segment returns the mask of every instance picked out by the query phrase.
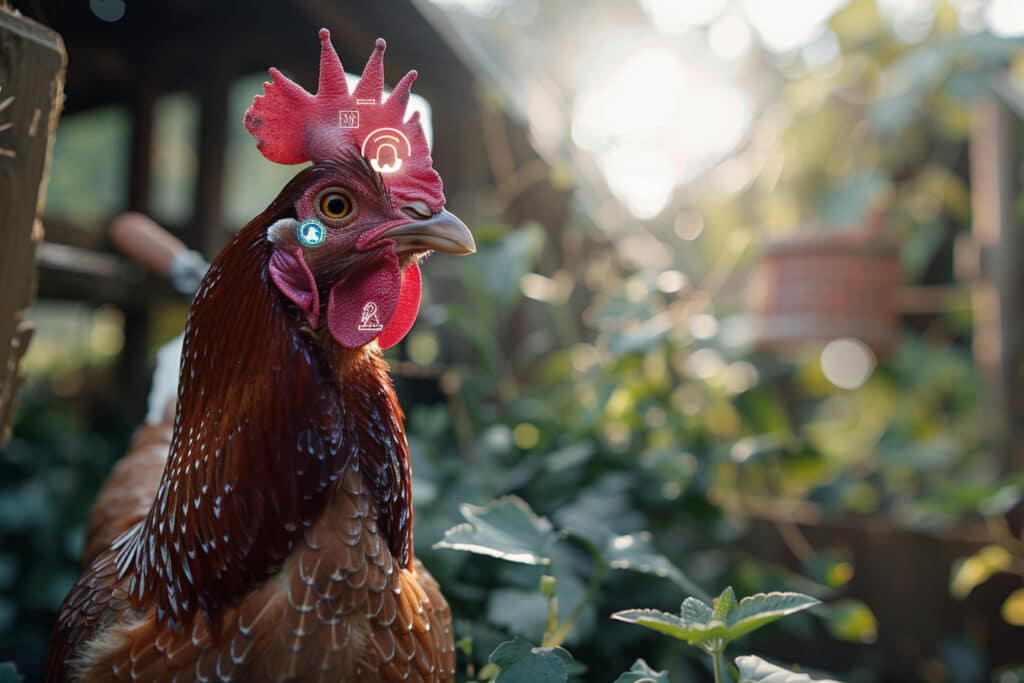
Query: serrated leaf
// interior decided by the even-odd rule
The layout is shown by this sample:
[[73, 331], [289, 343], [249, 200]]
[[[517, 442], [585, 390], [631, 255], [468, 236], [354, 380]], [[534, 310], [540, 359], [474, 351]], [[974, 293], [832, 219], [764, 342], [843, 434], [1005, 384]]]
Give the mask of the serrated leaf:
[[723, 622], [727, 622], [730, 614], [736, 606], [736, 596], [731, 586], [727, 586], [715, 600], [712, 607], [712, 619], [716, 619]]
[[517, 638], [500, 644], [490, 655], [489, 662], [500, 667], [501, 672], [496, 679], [497, 683], [566, 683], [568, 676], [568, 672], [572, 659], [567, 651], [559, 647], [534, 647], [527, 641]]
[[832, 679], [814, 679], [807, 674], [794, 672], [768, 662], [756, 656], [742, 656], [736, 658], [735, 662], [739, 670], [739, 683], [840, 683]]
[[675, 615], [651, 609], [637, 609], [620, 611], [612, 614], [612, 618], [623, 622], [637, 624], [675, 638], [706, 649], [718, 649], [724, 640], [726, 633], [726, 625], [719, 621], [713, 621], [709, 623], [698, 623], [686, 621]]
[[711, 607], [704, 602], [696, 598], [688, 597], [681, 603], [680, 614], [681, 618], [685, 621], [693, 623], [707, 623], [711, 621], [713, 617], [713, 611]]
[[786, 592], [772, 592], [753, 595], [743, 598], [727, 616], [726, 621], [729, 640], [734, 640], [775, 620], [820, 604], [820, 600], [800, 593]]
[[612, 537], [605, 545], [604, 554], [611, 568], [627, 570], [650, 574], [665, 578], [676, 584], [683, 592], [709, 601], [710, 597], [675, 565], [654, 548], [651, 535], [647, 531]]
[[667, 671], [657, 671], [651, 668], [644, 659], [641, 658], [636, 660], [629, 671], [623, 673], [616, 679], [614, 683], [670, 683], [670, 679]]
[[524, 501], [517, 497], [509, 496], [495, 500], [483, 507], [463, 504], [459, 510], [468, 521], [446, 531], [443, 540], [435, 544], [433, 548], [444, 548], [471, 552], [500, 558], [508, 561], [534, 565], [550, 564], [551, 549], [556, 537], [551, 524], [547, 519], [536, 515]]

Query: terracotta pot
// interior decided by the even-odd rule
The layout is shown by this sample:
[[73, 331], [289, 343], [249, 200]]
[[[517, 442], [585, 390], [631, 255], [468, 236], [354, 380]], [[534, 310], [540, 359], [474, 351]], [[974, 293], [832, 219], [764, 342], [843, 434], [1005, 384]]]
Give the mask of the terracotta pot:
[[756, 272], [753, 290], [758, 317], [757, 344], [764, 348], [789, 348], [811, 342], [826, 342], [837, 338], [852, 337], [865, 342], [878, 354], [884, 353], [896, 344], [899, 331], [897, 296], [902, 280], [899, 249], [896, 245], [863, 233], [838, 232], [808, 234], [770, 243], [765, 248]]

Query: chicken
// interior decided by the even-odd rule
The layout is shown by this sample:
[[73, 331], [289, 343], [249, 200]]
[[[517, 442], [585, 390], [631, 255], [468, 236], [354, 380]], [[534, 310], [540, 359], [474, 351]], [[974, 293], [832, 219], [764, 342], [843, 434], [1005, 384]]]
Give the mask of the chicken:
[[89, 528], [83, 573], [62, 605], [48, 656], [47, 681], [453, 681], [455, 649], [449, 609], [435, 581], [413, 556], [410, 467], [401, 411], [380, 350], [398, 342], [413, 325], [421, 299], [418, 263], [428, 252], [471, 253], [476, 249], [467, 227], [444, 208], [445, 198], [416, 115], [403, 120], [415, 71], [408, 74], [382, 102], [384, 41], [380, 39], [352, 93], [326, 30], [321, 30], [320, 82], [314, 96], [275, 71], [244, 119], [265, 157], [280, 164], [313, 161], [215, 258], [194, 299], [185, 334], [174, 422], [144, 427], [101, 493]]

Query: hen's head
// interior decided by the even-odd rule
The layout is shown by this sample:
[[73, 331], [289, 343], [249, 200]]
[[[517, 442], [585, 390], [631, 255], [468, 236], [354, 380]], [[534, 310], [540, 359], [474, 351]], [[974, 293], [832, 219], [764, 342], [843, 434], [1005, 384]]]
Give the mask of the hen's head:
[[268, 269], [272, 280], [281, 293], [301, 309], [314, 331], [320, 323], [322, 296], [326, 296], [326, 324], [333, 338], [345, 348], [358, 348], [376, 339], [383, 349], [395, 344], [408, 332], [418, 312], [420, 296], [419, 259], [431, 250], [461, 255], [475, 251], [474, 239], [464, 224], [446, 210], [441, 179], [433, 168], [427, 144], [416, 113], [404, 119], [414, 72], [408, 72], [385, 101], [382, 97], [384, 41], [379, 39], [357, 86], [349, 93], [345, 75], [326, 29], [321, 30], [320, 82], [315, 96], [271, 68], [272, 80], [246, 113], [245, 123], [265, 157], [279, 163], [314, 162], [284, 190], [295, 195], [289, 215], [268, 225], [266, 238], [273, 246]]

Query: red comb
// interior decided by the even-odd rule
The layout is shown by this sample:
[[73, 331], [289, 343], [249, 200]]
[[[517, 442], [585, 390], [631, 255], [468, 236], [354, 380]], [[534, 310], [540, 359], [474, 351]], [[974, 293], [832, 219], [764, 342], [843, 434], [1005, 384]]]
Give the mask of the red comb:
[[245, 126], [256, 139], [258, 148], [269, 161], [283, 164], [328, 161], [354, 149], [363, 154], [382, 175], [390, 191], [403, 201], [423, 200], [436, 212], [444, 205], [442, 182], [432, 166], [429, 150], [417, 113], [404, 121], [411, 86], [418, 73], [410, 71], [398, 83], [386, 101], [381, 102], [384, 83], [383, 58], [386, 42], [379, 38], [354, 91], [350, 93], [342, 65], [331, 43], [329, 30], [320, 29], [321, 53], [319, 81], [316, 95], [311, 94], [275, 69], [270, 69], [272, 81], [264, 84], [264, 93], [255, 97], [244, 118]]

